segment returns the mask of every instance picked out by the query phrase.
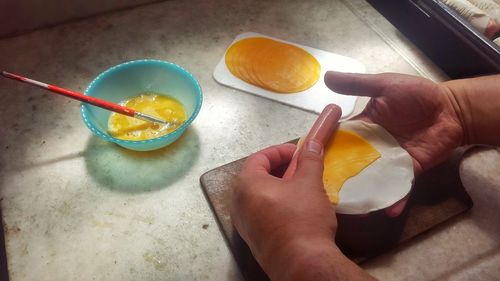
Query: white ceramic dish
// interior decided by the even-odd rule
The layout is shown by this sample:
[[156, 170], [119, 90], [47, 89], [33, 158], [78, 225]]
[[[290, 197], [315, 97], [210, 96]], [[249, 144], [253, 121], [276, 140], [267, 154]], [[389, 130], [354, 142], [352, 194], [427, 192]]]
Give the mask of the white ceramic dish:
[[319, 114], [327, 104], [334, 103], [338, 105], [342, 108], [342, 117], [345, 117], [352, 113], [356, 101], [356, 97], [337, 94], [328, 89], [323, 80], [324, 75], [327, 71], [331, 70], [343, 72], [349, 72], [364, 73], [365, 69], [364, 65], [358, 61], [351, 58], [282, 40], [257, 33], [247, 32], [237, 36], [231, 44], [242, 39], [252, 37], [262, 37], [269, 38], [297, 46], [305, 50], [315, 57], [319, 62], [321, 66], [321, 74], [320, 78], [316, 84], [310, 88], [301, 92], [289, 94], [278, 94], [250, 84], [238, 78], [232, 74], [226, 66], [224, 56], [220, 60], [215, 69], [213, 75], [215, 80], [219, 83], [239, 90], [286, 104], [295, 107], [314, 112]]

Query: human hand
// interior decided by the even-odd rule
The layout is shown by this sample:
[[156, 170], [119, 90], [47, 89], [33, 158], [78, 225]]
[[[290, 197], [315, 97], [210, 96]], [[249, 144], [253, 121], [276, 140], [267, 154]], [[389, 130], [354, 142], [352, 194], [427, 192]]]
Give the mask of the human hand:
[[335, 280], [373, 280], [373, 278], [342, 254], [335, 244], [335, 235], [337, 224], [334, 207], [330, 202], [323, 186], [323, 148], [337, 127], [341, 112], [338, 106], [332, 104], [326, 106], [313, 125], [300, 148], [293, 144], [283, 144], [265, 149], [250, 156], [247, 160], [233, 184], [233, 191], [231, 205], [231, 216], [234, 226], [251, 250], [256, 259], [271, 279], [275, 281], [284, 280], [290, 281], [297, 280], [303, 281], [324, 279]]
[[297, 146], [293, 144], [283, 144], [265, 149], [250, 156], [233, 184], [233, 192], [231, 206], [231, 216], [234, 226], [247, 244], [258, 262], [273, 281], [339, 280], [375, 280], [341, 253], [335, 243], [335, 235], [337, 224], [334, 207], [330, 202], [323, 187], [322, 175], [323, 171], [323, 145], [313, 139], [305, 142], [298, 157], [295, 171], [287, 179], [273, 175], [273, 171], [278, 170], [291, 161]]
[[[240, 234], [249, 246], [257, 260], [273, 280], [291, 280], [292, 274], [295, 279], [298, 274], [304, 275], [308, 272], [316, 274], [308, 269], [304, 270], [302, 265], [307, 264], [325, 254], [341, 255], [334, 242], [334, 237], [337, 225], [334, 208], [329, 201], [323, 186], [323, 146], [335, 130], [341, 114], [340, 107], [328, 104], [319, 116], [304, 140], [304, 145], [297, 149], [295, 144], [285, 144], [268, 148], [249, 157], [234, 183], [231, 210], [233, 223]], [[286, 168], [281, 177], [276, 174]], [[299, 273], [294, 273], [293, 266]]]
[[314, 245], [315, 241], [334, 247], [334, 237], [337, 226], [334, 208], [329, 201], [324, 189], [322, 179], [323, 168], [322, 145], [314, 140], [308, 143], [304, 144], [304, 148], [297, 161], [297, 168], [293, 176], [286, 180], [272, 175], [272, 171], [289, 164], [296, 149], [296, 144], [283, 144], [267, 148], [250, 156], [234, 182], [231, 209], [231, 215], [234, 225], [242, 237], [247, 243], [258, 262], [270, 276], [281, 275], [290, 264], [286, 259], [301, 253], [294, 253], [299, 248], [303, 251], [302, 245]]
[[349, 95], [367, 96], [372, 98], [362, 113], [354, 118], [378, 124], [385, 128], [413, 158], [414, 170], [417, 175], [426, 170], [438, 164], [447, 158], [453, 150], [463, 142], [464, 129], [462, 127], [459, 113], [455, 111], [453, 104], [454, 100], [453, 96], [445, 86], [420, 77], [393, 73], [375, 74], [354, 74], [334, 72], [329, 71], [325, 76], [325, 82], [328, 87], [337, 93]]

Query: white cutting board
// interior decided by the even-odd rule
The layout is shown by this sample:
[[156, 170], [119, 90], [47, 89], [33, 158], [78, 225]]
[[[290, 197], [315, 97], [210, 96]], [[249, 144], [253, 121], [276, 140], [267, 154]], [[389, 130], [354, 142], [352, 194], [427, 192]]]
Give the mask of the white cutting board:
[[233, 75], [227, 67], [223, 56], [217, 65], [213, 73], [214, 79], [219, 83], [246, 92], [309, 111], [320, 113], [327, 104], [334, 103], [338, 105], [342, 108], [342, 117], [345, 117], [352, 113], [357, 97], [341, 95], [333, 92], [327, 88], [323, 80], [324, 74], [330, 70], [345, 72], [365, 73], [365, 69], [364, 65], [358, 61], [351, 58], [282, 40], [257, 33], [251, 32], [247, 32], [237, 36], [231, 44], [242, 39], [252, 37], [265, 37], [297, 46], [305, 50], [315, 57], [319, 62], [321, 66], [321, 74], [320, 78], [314, 86], [304, 91], [290, 94], [285, 94], [275, 93], [253, 85], [246, 82]]

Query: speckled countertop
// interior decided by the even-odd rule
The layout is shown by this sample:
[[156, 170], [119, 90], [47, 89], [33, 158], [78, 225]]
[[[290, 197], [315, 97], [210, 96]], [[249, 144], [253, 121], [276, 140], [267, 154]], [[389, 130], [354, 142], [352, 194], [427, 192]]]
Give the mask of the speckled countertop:
[[[91, 18], [38, 31], [18, 37], [0, 40], [0, 68], [73, 89], [82, 91], [96, 75], [111, 66], [133, 59], [152, 58], [167, 60], [182, 65], [199, 79], [205, 98], [202, 111], [183, 137], [171, 147], [153, 153], [138, 153], [126, 151], [92, 136], [80, 119], [77, 102], [45, 93], [39, 89], [5, 80], [0, 81], [0, 191], [10, 279], [14, 281], [23, 280], [241, 280], [241, 276], [225, 243], [199, 185], [199, 177], [202, 173], [269, 145], [290, 140], [304, 133], [315, 119], [315, 115], [218, 85], [212, 78], [212, 71], [228, 45], [237, 34], [246, 31], [254, 31], [352, 57], [364, 63], [369, 73], [389, 71], [421, 75], [437, 80], [443, 79], [442, 74], [380, 16], [363, 1], [207, 1], [177, 1], [173, 0]], [[472, 211], [364, 265], [369, 272], [384, 280], [426, 280], [440, 278], [452, 280], [492, 280], [500, 277], [500, 223], [498, 219], [500, 199], [500, 152], [491, 148], [471, 156], [462, 165], [463, 180], [475, 203]], [[366, 100], [361, 99], [356, 107], [359, 112]]]

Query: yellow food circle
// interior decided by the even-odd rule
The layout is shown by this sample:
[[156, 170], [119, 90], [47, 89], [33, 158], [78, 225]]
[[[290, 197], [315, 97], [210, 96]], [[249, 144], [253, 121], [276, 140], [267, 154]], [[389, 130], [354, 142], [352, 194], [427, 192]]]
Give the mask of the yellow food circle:
[[332, 203], [337, 204], [339, 200], [339, 193], [345, 181], [350, 178], [358, 174], [381, 156], [381, 155], [373, 146], [360, 136], [351, 131], [338, 130], [334, 136], [325, 147], [324, 166], [323, 181], [328, 197]]
[[144, 93], [120, 103], [135, 110], [161, 119], [171, 123], [169, 124], [160, 124], [145, 121], [113, 112], [110, 116], [108, 122], [108, 131], [113, 137], [124, 140], [132, 140], [137, 141], [151, 139], [163, 136], [177, 129], [181, 124], [187, 120], [187, 116], [184, 107], [180, 102], [173, 98], [155, 93]]
[[228, 49], [225, 56], [225, 63], [231, 73], [246, 82], [268, 90], [280, 93], [292, 93], [304, 91], [313, 86], [318, 80], [320, 76], [321, 68], [319, 63], [316, 58], [301, 48], [292, 45], [267, 38], [257, 37], [253, 37], [240, 40], [231, 45]]

